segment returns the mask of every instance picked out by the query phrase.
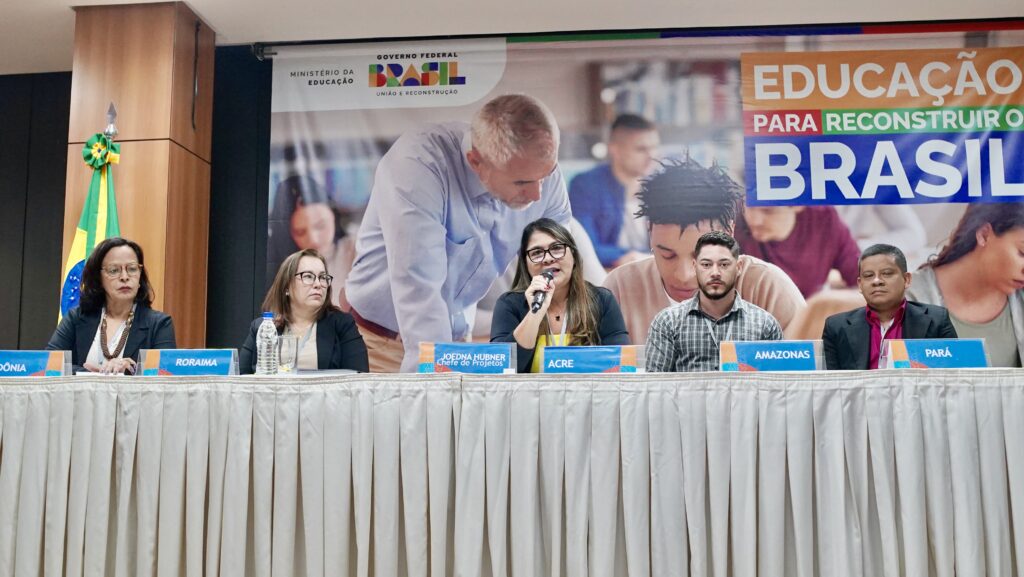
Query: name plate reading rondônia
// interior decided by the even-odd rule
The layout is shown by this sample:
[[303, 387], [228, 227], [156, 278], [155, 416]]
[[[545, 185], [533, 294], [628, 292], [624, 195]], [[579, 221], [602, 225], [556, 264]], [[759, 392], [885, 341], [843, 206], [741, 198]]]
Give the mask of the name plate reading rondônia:
[[821, 341], [722, 341], [720, 348], [720, 371], [731, 372], [813, 371], [821, 369]]
[[140, 362], [143, 376], [225, 376], [238, 374], [237, 349], [145, 349], [140, 352]]
[[985, 350], [984, 339], [907, 339], [907, 340], [888, 340], [882, 353], [888, 353], [885, 367], [898, 369], [903, 368], [983, 368], [989, 365]]
[[625, 346], [549, 346], [542, 349], [541, 367], [543, 373], [630, 373], [643, 372], [643, 346], [627, 345]]
[[70, 374], [70, 351], [42, 351], [4, 350], [0, 353], [0, 377], [61, 376]]
[[456, 372], [474, 374], [507, 374], [516, 372], [516, 350], [513, 343], [443, 343], [421, 342], [418, 373]]

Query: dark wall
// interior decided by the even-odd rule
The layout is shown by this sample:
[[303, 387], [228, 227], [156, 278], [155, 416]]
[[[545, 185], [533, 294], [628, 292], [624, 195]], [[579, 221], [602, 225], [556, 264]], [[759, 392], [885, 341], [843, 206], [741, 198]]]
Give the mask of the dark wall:
[[248, 46], [218, 48], [216, 52], [212, 151], [207, 336], [207, 347], [240, 347], [246, 336], [250, 322], [258, 314], [265, 287], [269, 168], [270, 126], [272, 67], [271, 61], [260, 62], [252, 54]]
[[55, 328], [58, 314], [62, 264], [61, 259], [71, 82], [71, 73], [60, 73], [0, 76], [0, 109], [3, 113], [0, 123], [0, 236], [0, 328], [0, 349], [38, 349], [44, 346]]

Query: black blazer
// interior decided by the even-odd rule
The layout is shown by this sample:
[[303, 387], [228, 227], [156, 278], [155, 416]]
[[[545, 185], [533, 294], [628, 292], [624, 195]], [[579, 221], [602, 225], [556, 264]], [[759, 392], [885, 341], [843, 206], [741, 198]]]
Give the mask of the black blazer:
[[[176, 342], [172, 319], [168, 314], [138, 304], [122, 356], [139, 362], [138, 355], [140, 349], [176, 349]], [[72, 369], [76, 372], [84, 370], [83, 366], [96, 335], [101, 319], [101, 313], [84, 314], [77, 306], [64, 317], [46, 346], [46, 350], [72, 350]]]
[[[826, 321], [822, 337], [826, 366], [827, 370], [868, 370], [870, 339], [870, 326], [866, 320], [866, 307], [861, 307], [855, 310], [830, 316]], [[913, 301], [907, 301], [903, 322], [902, 339], [959, 338], [950, 320], [948, 312], [944, 307], [920, 303]]]
[[[587, 286], [598, 302], [598, 316], [597, 314], [599, 344], [608, 345], [630, 345], [631, 341], [618, 304], [611, 292], [605, 288], [592, 286], [588, 282]], [[491, 342], [517, 342], [513, 333], [530, 310], [523, 291], [514, 292], [510, 291], [503, 294], [496, 303], [493, 313], [491, 329]], [[517, 371], [521, 373], [529, 372], [534, 357], [534, 348], [525, 348], [517, 344]]]
[[[367, 349], [351, 315], [340, 311], [331, 311], [322, 319], [317, 322], [317, 334], [316, 341], [318, 370], [326, 370], [349, 369], [361, 372], [369, 372]], [[239, 353], [239, 369], [241, 374], [251, 374], [255, 372], [256, 358], [256, 337], [258, 329], [263, 320], [261, 316], [252, 322], [249, 334]]]

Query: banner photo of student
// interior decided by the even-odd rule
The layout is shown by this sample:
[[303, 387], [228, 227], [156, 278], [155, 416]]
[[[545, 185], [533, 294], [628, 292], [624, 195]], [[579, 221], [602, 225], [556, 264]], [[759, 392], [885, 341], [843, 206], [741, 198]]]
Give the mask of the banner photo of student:
[[[267, 283], [288, 253], [314, 247], [327, 258], [334, 302], [354, 315], [371, 352], [371, 370], [415, 370], [419, 342], [489, 341], [493, 305], [512, 285], [523, 226], [539, 217], [550, 217], [570, 230], [586, 281], [609, 289], [618, 301], [633, 344], [644, 344], [652, 318], [659, 310], [698, 294], [691, 253], [701, 232], [725, 226], [739, 240], [742, 254], [736, 288], [743, 298], [771, 312], [791, 339], [818, 339], [826, 313], [864, 305], [856, 287], [859, 250], [880, 242], [901, 247], [913, 273], [950, 244], [954, 230], [967, 235], [993, 218], [964, 213], [968, 200], [1017, 200], [1006, 192], [1022, 187], [1020, 127], [1013, 127], [1023, 103], [1012, 63], [1024, 62], [1024, 32], [995, 21], [986, 33], [907, 27], [821, 28], [714, 36], [678, 32], [434, 40], [280, 47], [274, 61], [270, 164]], [[557, 127], [556, 158], [522, 166], [489, 160], [492, 141], [471, 135], [470, 124], [496, 105], [541, 125], [548, 116]], [[646, 179], [666, 172], [665, 186], [642, 195]], [[1014, 294], [1015, 278], [984, 280]], [[922, 74], [933, 93], [951, 87], [940, 103], [922, 87]], [[754, 100], [754, 69], [760, 65], [761, 97]], [[1006, 224], [1003, 231], [1024, 230], [1024, 216]], [[787, 198], [757, 198], [759, 178], [770, 195]], [[761, 145], [769, 145], [763, 166], [756, 163]], [[850, 79], [845, 95], [835, 98], [845, 75]], [[999, 262], [1002, 271], [1024, 269], [1015, 263]], [[973, 262], [978, 254], [958, 249], [957, 254]], [[955, 126], [946, 126], [947, 112], [956, 113]], [[376, 366], [374, 350], [389, 351]], [[963, 68], [971, 61], [980, 81]]]
[[1024, 152], [1024, 47], [1012, 48], [825, 52], [803, 53], [745, 53], [742, 58], [747, 204], [751, 206], [788, 205], [888, 204], [955, 202], [1018, 201], [1024, 198], [1024, 164], [1017, 161]]

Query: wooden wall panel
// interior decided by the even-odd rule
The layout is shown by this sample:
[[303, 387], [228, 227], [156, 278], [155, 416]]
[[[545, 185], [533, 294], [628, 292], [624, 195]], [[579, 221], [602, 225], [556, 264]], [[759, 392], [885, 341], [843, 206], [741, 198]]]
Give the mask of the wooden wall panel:
[[206, 321], [208, 246], [210, 206], [210, 164], [180, 146], [171, 142], [168, 180], [165, 261], [167, 283], [164, 287], [164, 310], [173, 316], [175, 325], [178, 346], [184, 348], [203, 348], [206, 341]]
[[[172, 88], [173, 92], [170, 131], [170, 138], [208, 163], [211, 158], [211, 150], [213, 103], [214, 59], [215, 33], [183, 4], [176, 5], [174, 41], [174, 54]], [[198, 65], [195, 69], [198, 74], [198, 92], [195, 96], [195, 127], [193, 127], [193, 110], [195, 46], [195, 25], [199, 23], [199, 52]]]
[[172, 89], [172, 55], [176, 9], [173, 3], [76, 7], [75, 45], [71, 111], [68, 142], [85, 142], [93, 134], [103, 129], [109, 103], [114, 102], [118, 112], [119, 141], [169, 138]]

